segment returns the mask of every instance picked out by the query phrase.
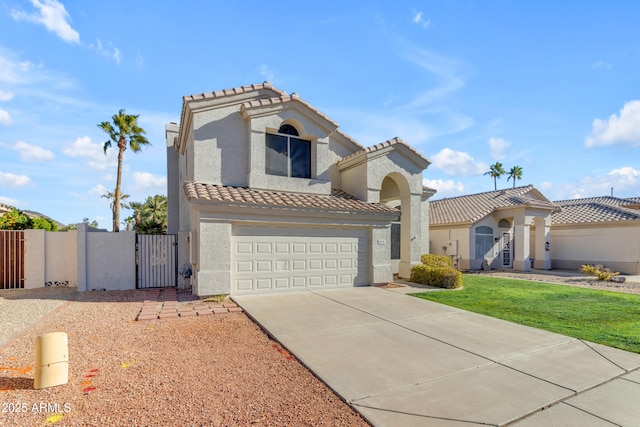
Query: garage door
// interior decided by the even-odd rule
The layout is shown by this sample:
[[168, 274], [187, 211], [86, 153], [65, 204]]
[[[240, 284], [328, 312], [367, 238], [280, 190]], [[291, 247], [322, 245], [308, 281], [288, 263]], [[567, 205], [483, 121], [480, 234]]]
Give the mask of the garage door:
[[233, 294], [261, 293], [318, 288], [350, 287], [369, 284], [368, 263], [368, 231], [363, 229], [282, 227], [278, 228], [259, 226], [234, 226], [232, 270]]

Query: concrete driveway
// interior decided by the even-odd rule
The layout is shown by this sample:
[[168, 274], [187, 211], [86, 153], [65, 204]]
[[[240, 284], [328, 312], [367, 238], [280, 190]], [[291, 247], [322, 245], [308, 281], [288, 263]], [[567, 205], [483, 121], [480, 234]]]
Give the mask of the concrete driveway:
[[640, 426], [640, 355], [488, 317], [403, 295], [403, 289], [356, 288], [233, 297], [246, 312], [311, 370], [375, 426], [467, 426], [480, 425], [547, 426]]

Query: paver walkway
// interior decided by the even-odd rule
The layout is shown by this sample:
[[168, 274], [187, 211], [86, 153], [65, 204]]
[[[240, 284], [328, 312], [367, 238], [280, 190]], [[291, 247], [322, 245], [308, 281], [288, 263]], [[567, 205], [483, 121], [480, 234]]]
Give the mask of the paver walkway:
[[640, 355], [512, 323], [401, 294], [405, 289], [366, 287], [233, 297], [242, 308], [285, 347], [376, 427], [401, 426], [457, 427], [514, 425], [519, 427], [542, 426], [640, 426]]
[[189, 303], [178, 303], [177, 293], [175, 288], [153, 288], [145, 291], [146, 293], [142, 307], [136, 319], [138, 321], [179, 317], [200, 316], [243, 311], [237, 304], [231, 302], [209, 303], [201, 301], [196, 301]]

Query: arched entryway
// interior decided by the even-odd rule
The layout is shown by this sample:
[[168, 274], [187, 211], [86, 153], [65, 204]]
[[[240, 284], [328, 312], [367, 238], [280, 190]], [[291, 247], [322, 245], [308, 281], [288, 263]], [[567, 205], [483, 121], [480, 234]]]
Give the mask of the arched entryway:
[[380, 193], [380, 202], [400, 209], [400, 216], [397, 222], [391, 225], [392, 229], [398, 227], [400, 231], [392, 230], [391, 235], [392, 240], [390, 243], [393, 269], [400, 277], [409, 278], [412, 259], [411, 246], [412, 238], [415, 240], [411, 230], [412, 218], [413, 213], [411, 207], [411, 193], [409, 184], [406, 178], [399, 173], [394, 172], [385, 176], [382, 182]]

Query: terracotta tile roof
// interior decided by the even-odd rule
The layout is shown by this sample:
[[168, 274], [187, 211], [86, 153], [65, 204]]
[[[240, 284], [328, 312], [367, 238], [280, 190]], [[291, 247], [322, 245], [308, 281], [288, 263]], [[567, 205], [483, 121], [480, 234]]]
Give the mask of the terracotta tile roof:
[[418, 157], [429, 164], [431, 163], [424, 157], [418, 152], [409, 145], [399, 138], [396, 137], [391, 139], [375, 145], [368, 147], [362, 149], [344, 158], [336, 163], [339, 164], [348, 160], [360, 154], [365, 153], [373, 153], [387, 147], [389, 147], [397, 144], [405, 147], [408, 149]]
[[308, 103], [300, 98], [298, 94], [293, 93], [289, 95], [284, 94], [277, 97], [253, 99], [253, 100], [244, 102], [241, 106], [241, 114], [245, 109], [249, 109], [259, 107], [284, 104], [288, 102], [295, 101], [299, 102], [336, 127], [340, 126], [337, 123]]
[[215, 91], [183, 96], [183, 102], [196, 101], [200, 100], [217, 98], [249, 92], [264, 89], [270, 89], [278, 93], [282, 96], [286, 96], [286, 92], [273, 87], [267, 80], [261, 84], [255, 84]]
[[552, 215], [552, 224], [556, 225], [565, 224], [579, 224], [605, 222], [630, 221], [640, 221], [640, 198], [621, 198], [606, 196], [601, 197], [597, 197], [559, 201], [555, 202], [562, 210]]
[[[498, 209], [508, 207], [525, 206], [553, 210], [558, 209], [556, 205], [542, 196], [532, 185], [476, 194], [432, 201], [430, 203], [430, 225], [459, 224], [472, 224]], [[534, 197], [531, 193], [535, 191], [539, 197]]]
[[383, 204], [364, 202], [340, 190], [332, 190], [331, 195], [320, 195], [263, 191], [254, 190], [246, 187], [237, 187], [189, 182], [185, 182], [184, 187], [185, 194], [190, 201], [208, 201], [222, 204], [239, 206], [243, 205], [280, 207], [287, 208], [322, 210], [334, 212], [351, 212], [372, 213], [399, 214], [398, 210]]

